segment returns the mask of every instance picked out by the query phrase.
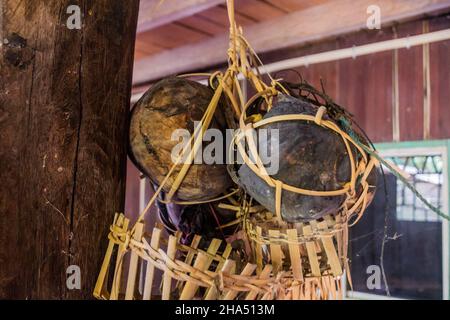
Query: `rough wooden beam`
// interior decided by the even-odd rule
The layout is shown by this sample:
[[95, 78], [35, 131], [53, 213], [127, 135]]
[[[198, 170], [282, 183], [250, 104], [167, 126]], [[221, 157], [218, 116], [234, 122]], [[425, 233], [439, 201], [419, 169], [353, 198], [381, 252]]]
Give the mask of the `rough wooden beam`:
[[[127, 128], [134, 43], [139, 0], [123, 1], [89, 0], [2, 0], [0, 4], [0, 222], [0, 299], [66, 299], [93, 298], [92, 293], [108, 242], [107, 237], [115, 212], [123, 210], [124, 204]], [[79, 5], [82, 20], [81, 29], [69, 29], [66, 24], [68, 18], [67, 9], [70, 5]], [[67, 267], [74, 264], [80, 268], [81, 288], [67, 288]]]
[[[393, 22], [412, 18], [450, 7], [450, 0], [399, 0], [395, 1], [387, 0], [334, 0], [327, 3], [291, 13], [276, 19], [252, 25], [244, 29], [244, 34], [256, 51], [260, 53], [301, 44], [307, 42], [316, 41], [365, 28], [368, 19], [367, 8], [371, 5], [378, 5], [381, 9], [381, 22], [383, 26]], [[226, 61], [226, 51], [228, 47], [228, 35], [220, 35], [200, 43], [188, 45], [163, 52], [136, 62], [134, 70], [134, 84], [140, 84], [161, 78], [169, 75], [203, 68], [222, 63]]]
[[147, 31], [157, 27], [192, 15], [223, 3], [225, 3], [225, 0], [163, 0], [165, 1], [157, 0], [141, 0], [138, 22], [137, 32], [139, 33]]

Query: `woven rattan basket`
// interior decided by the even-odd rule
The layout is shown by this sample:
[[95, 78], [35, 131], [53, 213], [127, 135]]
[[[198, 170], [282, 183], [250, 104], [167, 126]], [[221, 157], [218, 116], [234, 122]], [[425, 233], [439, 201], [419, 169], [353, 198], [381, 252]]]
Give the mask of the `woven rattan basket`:
[[[157, 299], [185, 299], [226, 299], [264, 300], [271, 299], [293, 300], [342, 299], [341, 278], [345, 263], [346, 231], [339, 222], [339, 218], [328, 217], [321, 221], [314, 221], [304, 224], [278, 226], [277, 221], [268, 219], [262, 220], [260, 215], [245, 222], [254, 255], [250, 257], [251, 262], [239, 258], [239, 253], [228, 244], [218, 239], [211, 240], [205, 250], [199, 249], [200, 236], [194, 236], [190, 245], [181, 244], [179, 234], [170, 235], [166, 245], [162, 243], [162, 229], [155, 227], [149, 236], [143, 234], [143, 224], [139, 223], [132, 238], [127, 238], [128, 220], [122, 214], [116, 215], [109, 236], [109, 245], [95, 289], [94, 295], [101, 299], [155, 299], [152, 290], [157, 269], [162, 275], [160, 282], [161, 294]], [[123, 262], [129, 254], [129, 264], [126, 284], [122, 289], [121, 284]], [[108, 281], [109, 266], [115, 260], [113, 281]], [[267, 224], [272, 224], [273, 229], [267, 229]], [[140, 282], [143, 290], [137, 290]], [[128, 246], [131, 250], [124, 251]], [[145, 276], [138, 277], [139, 273]]]

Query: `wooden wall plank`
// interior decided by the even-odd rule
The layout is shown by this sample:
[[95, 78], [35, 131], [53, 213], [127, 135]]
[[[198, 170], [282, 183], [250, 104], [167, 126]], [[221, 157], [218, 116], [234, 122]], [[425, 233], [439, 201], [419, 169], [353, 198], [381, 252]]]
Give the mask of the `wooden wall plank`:
[[[431, 116], [430, 139], [446, 139], [450, 138], [450, 52], [450, 40], [431, 44], [430, 45], [430, 65], [431, 88]], [[450, 27], [450, 20], [448, 16], [430, 20], [429, 27], [430, 31], [434, 31]]]
[[[366, 132], [373, 142], [391, 141], [393, 132], [392, 127], [392, 70], [393, 52], [389, 51], [370, 55], [341, 60], [339, 62], [339, 92], [337, 102], [344, 106], [353, 114], [355, 119]], [[339, 41], [341, 47], [350, 47], [370, 42], [386, 40], [392, 38], [392, 33], [387, 30], [380, 31], [362, 32], [347, 36]]]
[[126, 186], [125, 213], [127, 217], [132, 221], [136, 220], [140, 213], [139, 207], [140, 187], [140, 172], [133, 164], [128, 158], [127, 161], [127, 167]]
[[[400, 141], [417, 140], [423, 139], [423, 79], [422, 56], [422, 46], [419, 46], [411, 48], [398, 50], [398, 71], [399, 101]], [[420, 34], [422, 33], [422, 21], [416, 21], [405, 24], [401, 24], [396, 27], [398, 37], [405, 37]]]
[[[321, 79], [323, 83], [326, 93], [331, 97], [336, 100], [338, 99], [338, 61], [330, 62], [295, 68], [293, 71], [286, 71], [273, 74], [277, 77], [281, 76], [287, 80], [287, 81], [298, 82], [298, 76], [294, 71], [298, 72], [302, 77], [306, 81], [318, 89], [321, 89]], [[312, 46], [305, 47], [303, 50], [296, 50], [296, 55], [301, 56], [332, 50], [338, 49], [338, 45], [336, 41], [329, 41]]]

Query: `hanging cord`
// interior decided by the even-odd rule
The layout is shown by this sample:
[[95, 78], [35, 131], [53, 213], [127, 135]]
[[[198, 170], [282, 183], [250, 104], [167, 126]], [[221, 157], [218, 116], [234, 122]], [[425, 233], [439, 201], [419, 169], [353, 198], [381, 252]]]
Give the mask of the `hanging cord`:
[[383, 168], [381, 165], [381, 169], [383, 181], [383, 186], [385, 198], [384, 209], [385, 216], [384, 217], [383, 239], [382, 240], [380, 256], [379, 261], [380, 259], [380, 264], [383, 280], [385, 287], [385, 291], [387, 296], [390, 296], [390, 292], [385, 271], [384, 264], [384, 257], [385, 245], [387, 241], [388, 237], [388, 230], [389, 208], [389, 195], [387, 189], [387, 182], [385, 173]]
[[361, 143], [359, 139], [350, 126], [348, 120], [342, 116], [341, 122], [344, 126], [345, 130], [361, 148], [365, 150], [369, 154], [378, 160], [382, 164], [389, 169], [392, 174], [403, 183], [404, 183], [407, 188], [418, 198], [432, 211], [439, 216], [445, 219], [450, 221], [450, 216], [444, 213], [438, 208], [429, 202], [400, 172], [385, 160], [375, 151], [368, 148], [365, 144]]

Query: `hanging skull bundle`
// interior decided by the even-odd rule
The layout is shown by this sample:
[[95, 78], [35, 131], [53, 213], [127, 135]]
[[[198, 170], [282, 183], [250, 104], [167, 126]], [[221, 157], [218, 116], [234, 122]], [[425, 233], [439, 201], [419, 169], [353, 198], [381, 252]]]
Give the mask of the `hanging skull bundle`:
[[[327, 96], [323, 86], [320, 92], [305, 81], [290, 83], [270, 77], [270, 84], [264, 82], [259, 71], [259, 60], [234, 19], [234, 0], [228, 0], [227, 4], [230, 23], [230, 47], [227, 51], [228, 69], [210, 74], [211, 88], [182, 78], [169, 78], [156, 83], [138, 102], [132, 112], [130, 122], [130, 155], [135, 163], [158, 187], [132, 228], [128, 228], [130, 220], [122, 214], [116, 214], [108, 236], [109, 243], [94, 291], [96, 298], [117, 299], [123, 294], [125, 299], [152, 299], [156, 269], [162, 272], [160, 296], [162, 300], [223, 299], [265, 300], [270, 299], [296, 300], [303, 299], [343, 299], [343, 270], [350, 280], [348, 256], [349, 228], [356, 223], [374, 196], [379, 161], [395, 172], [378, 154], [362, 130], [358, 130], [350, 115]], [[233, 161], [230, 165], [192, 163], [191, 158], [202, 144], [204, 129], [213, 128], [223, 131], [228, 127], [236, 130], [229, 151], [236, 147], [244, 162]], [[181, 165], [173, 159], [174, 148], [180, 143], [172, 135], [179, 128], [194, 136], [194, 150], [189, 155], [189, 161]], [[162, 231], [157, 224], [151, 234], [144, 232], [145, 214], [156, 201], [161, 220], [169, 232], [167, 239], [162, 239]], [[239, 74], [257, 91], [247, 100]], [[121, 285], [124, 266], [128, 267], [126, 288], [122, 291]], [[203, 119], [202, 133], [197, 140], [195, 122]], [[140, 259], [146, 263], [145, 278], [139, 276]], [[261, 161], [264, 155], [258, 151], [270, 152], [269, 163]], [[241, 187], [231, 191], [232, 180]], [[139, 281], [145, 290], [136, 290]], [[130, 263], [122, 263], [128, 254]], [[114, 267], [114, 277], [107, 276]], [[163, 192], [170, 192], [166, 199]]]
[[[267, 139], [258, 139], [258, 150], [265, 150], [272, 153], [270, 166], [274, 167], [273, 161], [278, 161], [277, 166], [278, 170], [270, 176], [286, 185], [305, 190], [313, 191], [309, 194], [286, 191], [282, 192], [280, 212], [283, 220], [289, 222], [302, 222], [321, 218], [327, 215], [338, 213], [347, 199], [347, 194], [337, 192], [349, 184], [352, 169], [348, 151], [350, 149], [356, 161], [359, 156], [356, 149], [352, 144], [348, 150], [341, 136], [334, 131], [316, 124], [312, 121], [287, 121], [272, 122], [259, 127], [256, 131], [258, 138], [261, 130], [266, 130]], [[251, 196], [271, 212], [276, 212], [276, 189], [250, 168], [248, 164], [243, 164], [238, 171], [240, 183]], [[263, 121], [285, 115], [309, 115], [314, 117], [317, 113], [319, 108], [306, 100], [281, 95], [277, 103], [263, 116]], [[376, 183], [376, 170], [372, 170], [367, 178], [369, 186], [367, 204], [372, 199]], [[337, 195], [315, 195], [315, 191], [322, 192], [335, 192]], [[325, 113], [322, 120], [334, 121]], [[356, 193], [362, 193], [362, 186], [357, 186]], [[278, 148], [274, 148], [274, 144], [278, 144]]]
[[[191, 136], [194, 132], [196, 123], [200, 122], [213, 96], [214, 92], [211, 88], [190, 80], [175, 77], [162, 80], [152, 86], [136, 104], [133, 109], [131, 114], [129, 139], [131, 156], [138, 168], [149, 177], [155, 183], [159, 185], [174, 164], [173, 153], [175, 146], [180, 146], [180, 142], [175, 134], [177, 130], [183, 130]], [[177, 190], [176, 197], [180, 200], [196, 201], [210, 199], [224, 192], [232, 184], [224, 165], [218, 164], [207, 165], [193, 163], [190, 167], [180, 186]], [[210, 127], [225, 131], [225, 120], [221, 113], [222, 108], [217, 109]], [[164, 191], [169, 192], [179, 169], [172, 175], [164, 186]]]

